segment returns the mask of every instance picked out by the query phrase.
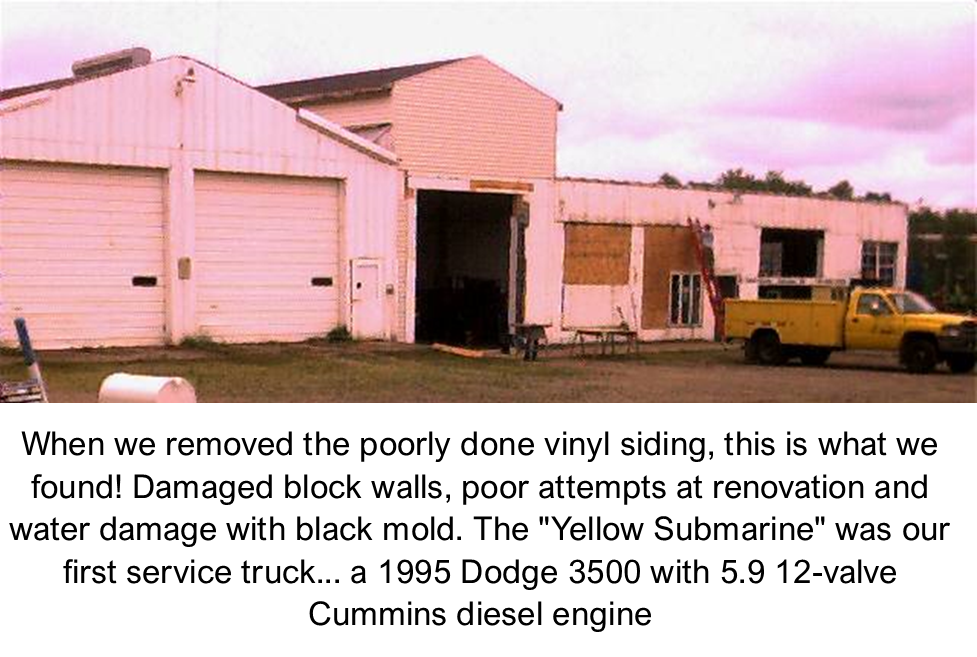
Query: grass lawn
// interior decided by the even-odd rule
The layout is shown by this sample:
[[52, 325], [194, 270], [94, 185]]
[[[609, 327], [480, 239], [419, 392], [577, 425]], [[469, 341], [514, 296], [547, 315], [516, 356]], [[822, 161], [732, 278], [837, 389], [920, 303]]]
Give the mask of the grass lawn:
[[[422, 346], [355, 343], [338, 345], [317, 344], [87, 350], [42, 353], [40, 358], [52, 401], [95, 402], [100, 382], [113, 372], [181, 376], [193, 382], [200, 402], [503, 402], [526, 401], [544, 402], [793, 401], [976, 401], [977, 377], [940, 372], [925, 376], [906, 375], [887, 356], [836, 354], [827, 368], [794, 367], [766, 368], [743, 364], [740, 350], [712, 345], [647, 345], [639, 357], [579, 358], [558, 350], [543, 355], [538, 363], [527, 363], [509, 356], [468, 359], [437, 352]], [[0, 354], [0, 379], [21, 380], [26, 374], [16, 352]]]

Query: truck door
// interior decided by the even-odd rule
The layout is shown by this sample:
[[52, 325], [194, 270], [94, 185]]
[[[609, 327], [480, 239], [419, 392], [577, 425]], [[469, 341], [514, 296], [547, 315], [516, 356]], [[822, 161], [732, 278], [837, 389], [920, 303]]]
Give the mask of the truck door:
[[850, 310], [846, 330], [846, 346], [850, 349], [891, 350], [897, 348], [902, 334], [900, 325], [901, 317], [896, 314], [883, 295], [878, 293], [867, 292], [861, 294], [855, 302], [855, 308]]

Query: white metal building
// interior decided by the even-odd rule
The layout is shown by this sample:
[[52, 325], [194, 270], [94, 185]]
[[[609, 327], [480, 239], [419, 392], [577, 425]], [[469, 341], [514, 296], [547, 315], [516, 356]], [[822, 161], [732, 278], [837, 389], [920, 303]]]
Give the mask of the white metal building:
[[178, 343], [190, 335], [225, 341], [295, 341], [320, 336], [343, 324], [359, 337], [389, 339], [395, 334], [396, 216], [402, 181], [393, 153], [310, 113], [291, 108], [198, 61], [181, 56], [149, 62], [148, 53], [137, 49], [81, 63], [72, 78], [2, 93], [0, 113], [0, 343], [13, 342], [12, 318], [25, 316], [35, 341], [40, 348]]
[[868, 276], [903, 285], [907, 250], [906, 206], [663, 187], [651, 184], [557, 178], [556, 165], [558, 101], [480, 56], [276, 84], [254, 89], [186, 56], [150, 62], [148, 52], [137, 49], [76, 64], [73, 77], [0, 93], [0, 342], [12, 342], [12, 318], [25, 315], [40, 347], [165, 344], [200, 335], [223, 341], [297, 341], [321, 335], [342, 324], [362, 338], [495, 344], [519, 322], [544, 325], [551, 340], [569, 340], [577, 328], [629, 325], [645, 340], [711, 338], [714, 322], [694, 256], [688, 219], [710, 225], [715, 236], [716, 273], [726, 296], [797, 296], [817, 284]]
[[905, 205], [669, 188], [653, 184], [556, 178], [557, 101], [482, 57], [460, 59], [282, 83], [258, 88], [274, 97], [334, 121], [396, 151], [406, 182], [397, 220], [400, 302], [398, 330], [405, 340], [490, 341], [499, 324], [532, 323], [546, 326], [550, 341], [569, 341], [577, 328], [629, 325], [643, 340], [712, 338], [715, 322], [704, 294], [687, 222], [691, 218], [710, 225], [716, 238], [716, 271], [727, 294], [748, 297], [804, 293], [813, 285], [874, 275], [899, 286], [905, 282], [907, 215]]

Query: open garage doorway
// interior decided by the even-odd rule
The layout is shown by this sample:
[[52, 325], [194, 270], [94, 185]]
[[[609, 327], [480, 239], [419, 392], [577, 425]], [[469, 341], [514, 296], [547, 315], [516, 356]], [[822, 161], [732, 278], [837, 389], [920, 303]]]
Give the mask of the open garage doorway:
[[512, 275], [513, 195], [419, 190], [417, 194], [417, 250], [415, 338], [418, 342], [438, 342], [455, 345], [486, 347], [503, 346], [507, 343], [510, 323], [510, 289], [518, 284]]

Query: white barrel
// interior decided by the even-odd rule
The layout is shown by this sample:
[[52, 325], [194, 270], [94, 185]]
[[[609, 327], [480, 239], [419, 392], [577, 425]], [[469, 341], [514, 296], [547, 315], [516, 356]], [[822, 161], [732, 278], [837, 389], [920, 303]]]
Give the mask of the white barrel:
[[102, 383], [99, 393], [99, 403], [196, 403], [195, 391], [192, 385], [184, 379], [179, 377], [164, 377], [137, 375], [122, 373], [116, 373], [107, 377]]

